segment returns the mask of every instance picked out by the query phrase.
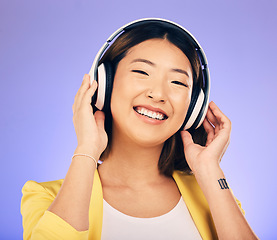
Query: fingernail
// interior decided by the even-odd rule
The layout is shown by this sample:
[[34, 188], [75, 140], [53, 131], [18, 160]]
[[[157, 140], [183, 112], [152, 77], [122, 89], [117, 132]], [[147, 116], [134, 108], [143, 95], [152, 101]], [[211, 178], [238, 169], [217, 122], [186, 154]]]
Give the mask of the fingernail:
[[85, 79], [87, 74], [84, 74], [83, 79], [84, 81]]

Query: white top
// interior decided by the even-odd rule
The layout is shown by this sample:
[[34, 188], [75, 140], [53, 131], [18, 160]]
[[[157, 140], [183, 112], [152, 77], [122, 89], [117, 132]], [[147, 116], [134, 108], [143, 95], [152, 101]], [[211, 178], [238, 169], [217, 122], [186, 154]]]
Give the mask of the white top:
[[133, 217], [125, 214], [115, 209], [104, 200], [103, 201], [103, 213], [102, 240], [149, 240], [157, 239], [162, 240], [174, 239], [175, 240], [198, 240], [202, 239], [196, 227], [184, 201], [182, 197], [181, 198], [177, 205], [169, 212], [163, 215], [157, 217], [149, 218], [143, 218]]

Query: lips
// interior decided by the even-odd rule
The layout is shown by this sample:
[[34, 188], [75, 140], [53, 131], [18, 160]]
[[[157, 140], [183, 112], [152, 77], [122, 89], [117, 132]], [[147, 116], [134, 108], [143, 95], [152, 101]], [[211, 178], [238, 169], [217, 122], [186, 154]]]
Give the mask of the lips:
[[151, 106], [137, 106], [133, 109], [139, 114], [145, 116], [149, 118], [159, 120], [161, 121], [167, 119], [168, 117], [165, 112], [158, 108], [155, 108]]

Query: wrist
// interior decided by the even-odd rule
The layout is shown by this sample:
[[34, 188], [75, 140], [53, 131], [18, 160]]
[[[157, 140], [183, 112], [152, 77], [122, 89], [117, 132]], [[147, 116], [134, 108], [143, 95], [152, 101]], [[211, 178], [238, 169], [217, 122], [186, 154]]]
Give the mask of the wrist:
[[216, 181], [221, 178], [224, 178], [224, 174], [222, 170], [219, 165], [220, 164], [214, 163], [216, 164], [209, 164], [203, 165], [197, 169], [193, 172], [199, 184], [202, 183], [204, 184], [209, 182], [210, 181]]
[[95, 165], [95, 168], [97, 168], [98, 164], [98, 160], [97, 160], [93, 157], [87, 154], [80, 154], [76, 153], [78, 154], [74, 154], [71, 159], [73, 162], [73, 159], [79, 157], [77, 158], [81, 157], [85, 158], [84, 157], [93, 161]]
[[79, 162], [80, 159], [82, 163], [83, 162], [87, 162], [89, 165], [92, 164], [94, 165], [97, 170], [98, 162], [100, 155], [97, 151], [92, 150], [91, 148], [85, 147], [77, 146], [71, 159], [71, 162], [75, 161]]
[[90, 147], [84, 146], [77, 146], [74, 152], [74, 154], [86, 154], [91, 156], [97, 160], [97, 162], [100, 156], [102, 154], [97, 151], [97, 150]]

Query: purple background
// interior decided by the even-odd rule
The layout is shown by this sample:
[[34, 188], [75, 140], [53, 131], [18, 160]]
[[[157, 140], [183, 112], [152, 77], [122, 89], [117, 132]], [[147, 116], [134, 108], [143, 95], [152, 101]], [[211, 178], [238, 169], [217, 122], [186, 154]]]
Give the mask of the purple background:
[[26, 180], [46, 181], [64, 178], [77, 143], [74, 127], [72, 121], [72, 106], [75, 95], [80, 86], [84, 73], [88, 73], [96, 53], [110, 34], [118, 28], [135, 19], [147, 17], [158, 17], [170, 19], [184, 26], [196, 37], [204, 49], [208, 58], [212, 82], [211, 97], [232, 121], [232, 132], [231, 143], [222, 161], [222, 167], [235, 196], [241, 201], [246, 213], [246, 217], [254, 231], [262, 239], [276, 239], [276, 165], [276, 91], [277, 85], [276, 81], [277, 35], [276, 27], [277, 19], [277, 1], [225, 1], [219, 0], [199, 1], [173, 0], [167, 1], [145, 0], [133, 1], [129, 0], [107, 1], [69, 0], [65, 1], [43, 0], [24, 1], [0, 0], [0, 44], [1, 116], [0, 121], [1, 131], [0, 154], [1, 162], [1, 202], [0, 239], [22, 239], [22, 230], [20, 210], [21, 189]]

